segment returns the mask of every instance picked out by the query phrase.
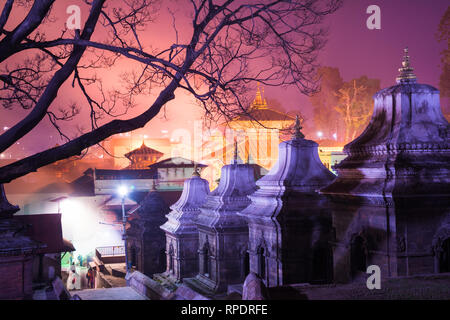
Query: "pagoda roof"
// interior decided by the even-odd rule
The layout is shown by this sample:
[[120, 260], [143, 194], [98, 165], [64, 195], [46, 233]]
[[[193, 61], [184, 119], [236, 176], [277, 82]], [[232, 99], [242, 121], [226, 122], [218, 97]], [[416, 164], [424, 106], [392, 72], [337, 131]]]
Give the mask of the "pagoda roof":
[[163, 156], [164, 154], [156, 150], [145, 145], [144, 141], [140, 147], [129, 152], [125, 154], [125, 157], [130, 158], [130, 156], [137, 155], [147, 155], [151, 154], [154, 155]]
[[261, 88], [259, 83], [258, 83], [256, 95], [254, 100], [251, 106], [248, 111], [240, 114], [230, 121], [232, 122], [241, 121], [293, 121], [296, 119], [286, 113], [280, 112], [270, 108], [267, 103], [265, 98], [263, 96], [264, 92], [264, 88]]
[[241, 114], [234, 118], [231, 122], [240, 121], [294, 121], [295, 118], [287, 114], [268, 108], [264, 108], [252, 107], [249, 111]]

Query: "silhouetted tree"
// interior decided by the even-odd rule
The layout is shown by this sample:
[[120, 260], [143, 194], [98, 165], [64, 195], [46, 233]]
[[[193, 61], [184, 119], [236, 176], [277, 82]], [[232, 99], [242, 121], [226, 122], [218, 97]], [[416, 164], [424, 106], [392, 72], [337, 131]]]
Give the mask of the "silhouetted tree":
[[345, 142], [348, 142], [354, 139], [361, 130], [365, 128], [372, 113], [373, 109], [373, 95], [380, 90], [380, 80], [376, 79], [370, 79], [366, 76], [361, 76], [363, 77], [346, 82], [336, 94], [338, 98], [338, 103], [335, 108], [342, 117], [345, 124]]
[[[176, 28], [176, 14], [172, 13], [175, 35], [172, 45], [158, 49], [156, 43], [146, 49], [140, 37], [153, 21], [154, 15], [161, 3], [156, 0], [109, 1], [105, 0], [79, 1], [80, 5], [90, 5], [90, 12], [81, 30], [70, 31], [65, 28], [57, 39], [46, 35], [45, 26], [51, 15], [55, 0], [18, 1], [8, 0], [4, 5], [0, 18], [0, 96], [4, 107], [20, 106], [30, 110], [25, 117], [0, 136], [0, 153], [31, 132], [46, 116], [63, 136], [60, 121], [75, 117], [79, 107], [73, 106], [55, 111], [53, 103], [62, 85], [67, 81], [79, 88], [86, 100], [85, 107], [90, 108], [91, 126], [89, 131], [59, 146], [43, 151], [0, 168], [0, 183], [8, 182], [55, 161], [73, 156], [113, 135], [141, 128], [157, 115], [166, 103], [174, 99], [176, 90], [186, 90], [196, 98], [210, 117], [222, 116], [229, 119], [237, 112], [245, 111], [248, 105], [246, 95], [256, 80], [266, 86], [279, 86], [296, 85], [303, 94], [311, 94], [317, 89], [314, 76], [316, 55], [324, 44], [326, 32], [321, 25], [326, 16], [336, 11], [341, 6], [341, 0], [229, 0], [223, 1], [207, 0], [173, 1], [164, 4], [170, 7], [182, 7], [181, 13], [192, 19], [181, 28], [191, 30], [189, 39], [182, 41]], [[129, 72], [127, 88], [111, 92], [103, 92], [101, 77], [108, 77], [108, 71], [98, 72], [96, 76], [84, 71], [113, 66], [120, 59], [129, 59], [141, 63], [140, 72]], [[157, 97], [137, 116], [127, 119], [116, 119], [100, 124], [99, 118], [126, 114], [127, 108], [134, 104], [135, 95], [148, 92], [149, 88], [158, 91]], [[13, 11], [27, 9], [26, 16], [15, 27], [6, 28]], [[87, 85], [97, 82], [100, 92], [95, 95], [89, 92]], [[92, 37], [96, 29], [101, 30], [101, 37]], [[10, 62], [12, 57], [18, 62], [15, 66]]]

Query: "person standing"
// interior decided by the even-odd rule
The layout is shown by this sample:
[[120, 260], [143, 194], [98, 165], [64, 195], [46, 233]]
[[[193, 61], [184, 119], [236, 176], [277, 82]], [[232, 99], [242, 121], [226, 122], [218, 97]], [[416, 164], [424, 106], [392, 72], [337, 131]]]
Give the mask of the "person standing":
[[88, 288], [94, 288], [94, 273], [92, 267], [89, 267], [88, 272], [87, 270], [86, 276], [88, 283]]
[[76, 290], [78, 285], [79, 278], [76, 272], [76, 268], [74, 263], [72, 263], [71, 270], [70, 268], [69, 275], [67, 281], [66, 286], [68, 290]]
[[92, 269], [92, 287], [95, 288], [96, 288], [96, 282], [97, 272], [97, 268], [95, 265]]

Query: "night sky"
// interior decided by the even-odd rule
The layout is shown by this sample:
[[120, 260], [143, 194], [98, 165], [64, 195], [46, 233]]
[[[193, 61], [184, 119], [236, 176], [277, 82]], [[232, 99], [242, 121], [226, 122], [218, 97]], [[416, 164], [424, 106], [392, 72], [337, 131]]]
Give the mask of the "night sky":
[[[345, 81], [364, 75], [381, 80], [381, 86], [386, 87], [394, 84], [401, 62], [404, 47], [409, 46], [411, 61], [419, 82], [438, 87], [440, 72], [440, 52], [446, 44], [438, 43], [435, 36], [439, 21], [449, 4], [449, 0], [346, 0], [343, 7], [336, 13], [327, 17], [326, 23], [329, 27], [328, 43], [320, 55], [320, 64], [327, 66], [338, 67]], [[142, 132], [135, 132], [136, 136], [143, 132], [152, 137], [159, 137], [163, 129], [171, 131], [177, 128], [192, 130], [193, 121], [200, 118], [201, 112], [194, 104], [191, 98], [179, 92], [176, 99], [168, 104], [164, 119], [161, 115], [151, 121]], [[61, 142], [57, 137], [57, 132], [45, 121], [24, 138], [12, 150], [14, 157], [28, 155]], [[167, 27], [171, 24], [167, 11], [168, 5], [173, 10], [181, 11], [183, 1], [163, 1], [163, 7], [156, 21], [145, 31], [145, 38], [149, 46], [153, 42], [163, 45], [165, 40], [169, 41], [173, 39], [174, 31]], [[311, 107], [307, 97], [301, 95], [294, 89], [266, 88], [266, 97], [278, 99], [287, 110], [300, 110], [306, 117], [307, 121], [312, 122]], [[381, 8], [381, 30], [367, 30], [366, 21], [369, 16], [366, 12], [366, 7], [375, 4]], [[66, 83], [60, 91], [55, 105], [78, 101], [80, 95]], [[5, 126], [12, 126], [16, 120], [23, 116], [24, 111], [18, 109], [11, 111], [0, 110], [1, 130]], [[54, 26], [62, 25], [66, 19], [65, 8], [74, 1], [58, 1], [55, 11], [57, 18]], [[118, 64], [115, 69], [107, 71], [108, 81], [113, 82], [118, 81], [114, 77], [130, 66], [126, 64]], [[144, 97], [139, 100], [142, 106], [131, 112], [135, 114], [152, 102], [152, 97]], [[77, 119], [70, 122], [67, 127], [73, 129], [77, 123], [86, 123], [86, 114], [82, 114]], [[49, 136], [44, 142], [36, 143], [36, 136]], [[186, 104], [189, 109], [182, 117], [177, 117], [178, 110], [186, 110]], [[180, 29], [188, 20], [179, 19], [177, 23]], [[59, 33], [58, 27], [52, 27], [50, 32]], [[19, 12], [15, 17], [19, 20], [21, 16]], [[442, 105], [449, 102], [441, 101]], [[101, 39], [101, 34], [95, 35]]]

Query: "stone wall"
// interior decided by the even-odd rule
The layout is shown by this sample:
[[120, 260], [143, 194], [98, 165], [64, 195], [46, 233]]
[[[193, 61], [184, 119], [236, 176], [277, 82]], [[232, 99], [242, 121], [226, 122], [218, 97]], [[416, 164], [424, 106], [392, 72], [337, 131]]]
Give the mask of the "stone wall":
[[30, 299], [32, 295], [32, 256], [25, 256], [19, 255], [17, 256], [0, 256], [0, 299]]

